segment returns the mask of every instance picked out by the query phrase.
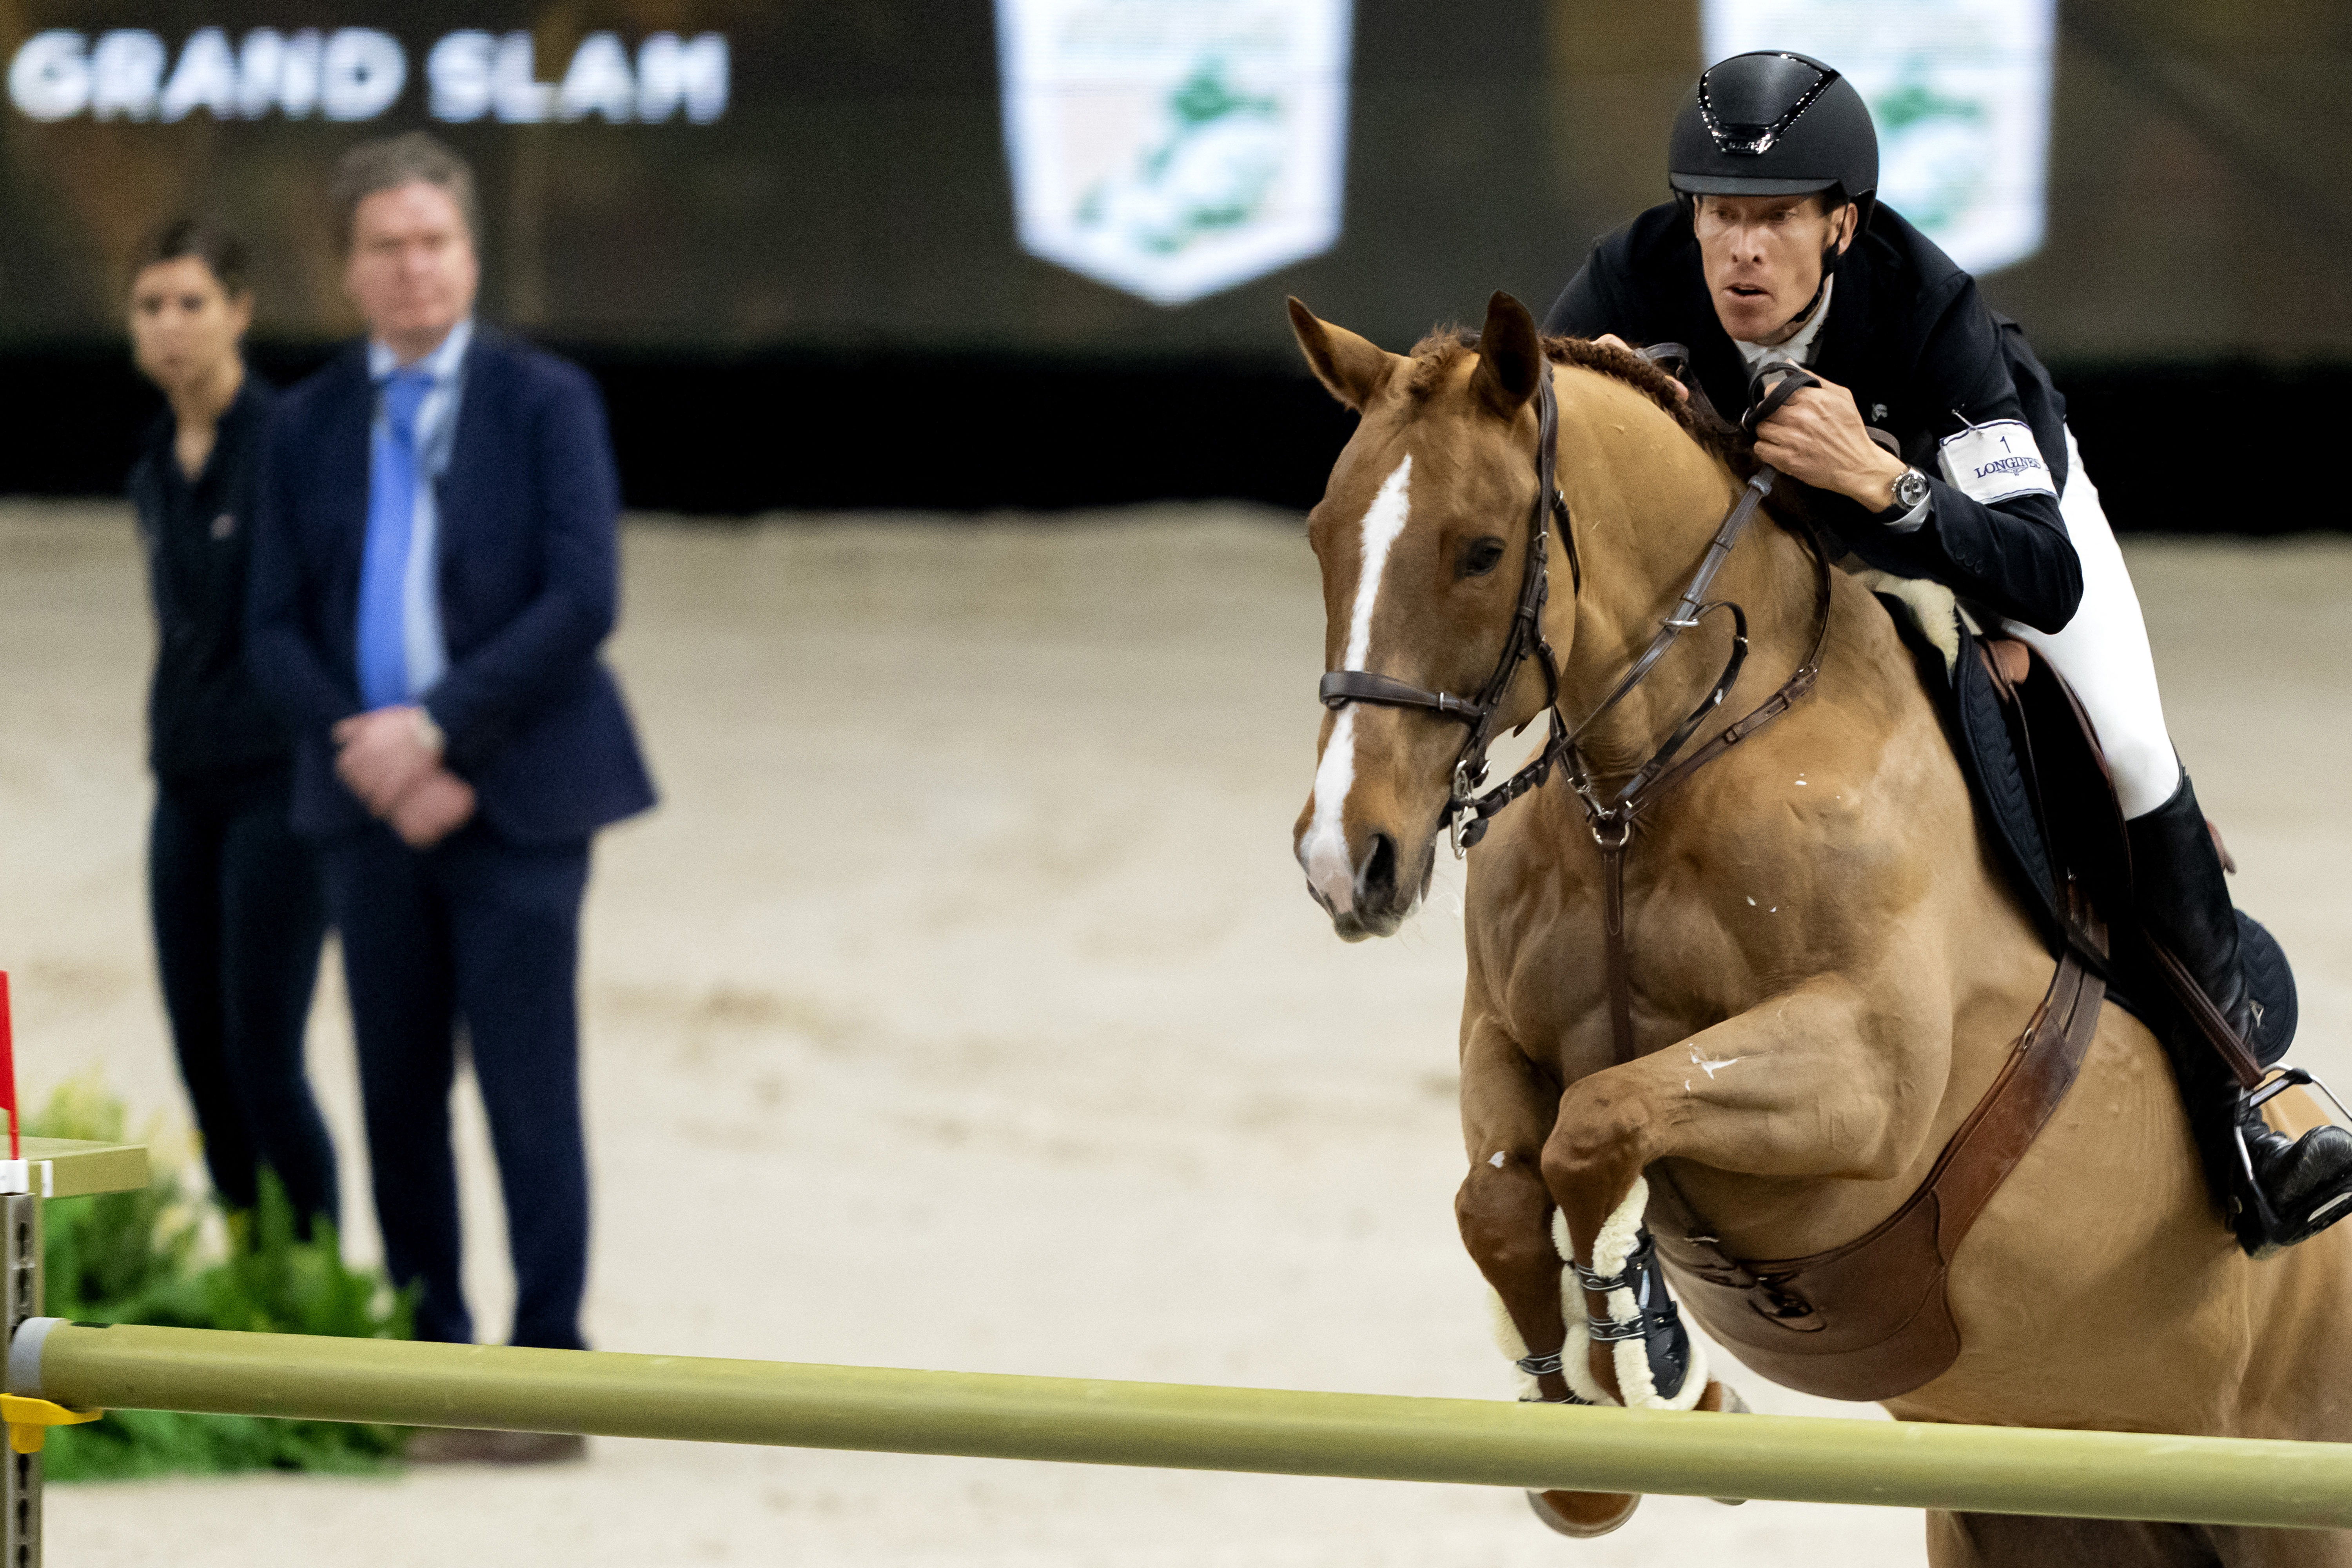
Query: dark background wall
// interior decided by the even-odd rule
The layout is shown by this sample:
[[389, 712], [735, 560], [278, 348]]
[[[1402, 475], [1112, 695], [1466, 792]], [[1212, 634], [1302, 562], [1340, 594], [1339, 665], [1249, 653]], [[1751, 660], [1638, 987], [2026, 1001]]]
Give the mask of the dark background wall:
[[[150, 26], [173, 49], [197, 26], [382, 26], [407, 43], [413, 82], [375, 122], [37, 122], [0, 109], [0, 492], [111, 491], [151, 402], [125, 364], [114, 314], [138, 236], [179, 209], [223, 214], [263, 251], [257, 363], [279, 380], [303, 373], [350, 331], [321, 192], [333, 158], [360, 138], [426, 123], [420, 66], [431, 39], [456, 26], [531, 29], [548, 76], [588, 31], [725, 30], [733, 51], [732, 102], [716, 125], [459, 125], [446, 133], [480, 165], [488, 216], [485, 312], [586, 363], [605, 387], [632, 504], [722, 514], [785, 507], [1073, 506], [1177, 496], [1312, 501], [1349, 421], [1299, 370], [1280, 312], [1285, 293], [1399, 349], [1438, 320], [1475, 316], [1489, 289], [1507, 287], [1541, 309], [1596, 237], [1658, 196], [1664, 127], [1702, 59], [1696, 0], [1632, 7], [1592, 0], [1359, 0], [1343, 234], [1328, 254], [1181, 308], [1162, 309], [1026, 255], [1016, 243], [990, 6], [983, 0], [419, 5], [33, 2], [0, 10], [0, 51], [43, 27]], [[2048, 239], [2041, 253], [1987, 279], [1993, 302], [2020, 318], [2060, 377], [2091, 468], [2124, 528], [2269, 531], [2343, 525], [2315, 476], [2322, 435], [2352, 416], [2352, 204], [2336, 172], [2352, 165], [2352, 9], [2312, 0], [2221, 9], [2187, 0], [2062, 0], [2058, 19]]]

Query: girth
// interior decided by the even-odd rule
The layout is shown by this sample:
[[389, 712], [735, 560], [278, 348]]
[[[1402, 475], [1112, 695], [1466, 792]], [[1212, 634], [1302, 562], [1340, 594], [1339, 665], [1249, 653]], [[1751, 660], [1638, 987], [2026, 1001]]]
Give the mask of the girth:
[[1748, 1260], [1732, 1258], [1696, 1217], [1664, 1169], [1651, 1171], [1654, 1233], [1661, 1258], [1685, 1304], [1715, 1339], [1734, 1349], [1743, 1362], [1779, 1384], [1820, 1396], [1849, 1400], [1889, 1399], [1922, 1386], [1953, 1364], [1961, 1344], [1945, 1291], [1948, 1269], [1972, 1224], [2000, 1184], [2024, 1155], [2073, 1083], [2097, 1027], [2105, 984], [2071, 947], [2062, 957], [2043, 1001], [1990, 1089], [1946, 1144], [1927, 1178], [1895, 1212], [1861, 1237], [1826, 1251], [1797, 1258]]

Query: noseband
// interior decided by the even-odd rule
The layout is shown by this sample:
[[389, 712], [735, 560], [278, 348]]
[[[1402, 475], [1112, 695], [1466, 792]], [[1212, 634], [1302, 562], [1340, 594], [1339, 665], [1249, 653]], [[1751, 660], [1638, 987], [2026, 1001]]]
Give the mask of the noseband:
[[[1674, 758], [1733, 689], [1748, 652], [1748, 617], [1737, 603], [1707, 600], [1706, 594], [1779, 476], [1769, 465], [1759, 468], [1721, 523], [1675, 606], [1606, 698], [1573, 730], [1560, 710], [1559, 665], [1540, 628], [1549, 593], [1548, 548], [1551, 520], [1557, 515], [1576, 594], [1581, 595], [1581, 574], [1570, 514], [1556, 478], [1559, 407], [1548, 358], [1538, 384], [1537, 495], [1529, 513], [1528, 554], [1517, 606], [1496, 666], [1476, 698], [1466, 699], [1363, 670], [1330, 671], [1320, 679], [1319, 700], [1334, 711], [1351, 702], [1423, 710], [1468, 727], [1442, 816], [1458, 858], [1482, 839], [1491, 818], [1516, 799], [1541, 785], [1557, 762], [1583, 805], [1595, 838], [1612, 861], [1612, 916], [1622, 915], [1622, 857], [1636, 814], [1678, 782], [1784, 712], [1811, 689], [1829, 622], [1830, 582], [1826, 555], [1809, 529], [1801, 533], [1815, 564], [1815, 635], [1805, 660], [1772, 697], [1674, 767]], [[1718, 609], [1734, 617], [1733, 646], [1721, 673], [1706, 695], [1611, 799], [1598, 788], [1578, 744], [1591, 729], [1645, 680], [1681, 635]], [[1481, 794], [1495, 718], [1521, 663], [1533, 658], [1544, 680], [1549, 736], [1534, 758], [1503, 783]], [[1743, 425], [1750, 431], [1817, 378], [1787, 361], [1771, 361], [1757, 372], [1752, 409]], [[1660, 345], [1649, 357], [1681, 353], [1677, 345]]]

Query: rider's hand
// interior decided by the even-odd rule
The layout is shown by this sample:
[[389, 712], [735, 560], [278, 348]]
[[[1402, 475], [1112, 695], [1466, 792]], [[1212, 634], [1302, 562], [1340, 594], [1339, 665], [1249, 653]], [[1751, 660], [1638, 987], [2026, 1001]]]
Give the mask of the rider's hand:
[[[1592, 341], [1598, 344], [1615, 348], [1635, 353], [1640, 353], [1613, 333], [1605, 333]], [[1687, 402], [1690, 390], [1678, 379], [1674, 379], [1673, 384], [1677, 395]]]
[[1875, 444], [1867, 434], [1852, 393], [1843, 386], [1824, 380], [1819, 386], [1801, 389], [1759, 426], [1754, 453], [1761, 460], [1803, 483], [1848, 497], [1872, 512], [1883, 511], [1894, 503], [1893, 486], [1907, 465]]

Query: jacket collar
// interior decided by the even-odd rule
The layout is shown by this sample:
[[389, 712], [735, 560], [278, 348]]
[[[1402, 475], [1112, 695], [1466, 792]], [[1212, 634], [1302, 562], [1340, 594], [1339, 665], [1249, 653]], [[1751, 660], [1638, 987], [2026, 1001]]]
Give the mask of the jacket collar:
[[1811, 368], [1832, 382], [1853, 390], [1868, 338], [1872, 302], [1873, 244], [1867, 230], [1858, 235], [1840, 262], [1832, 306], [1822, 331]]

